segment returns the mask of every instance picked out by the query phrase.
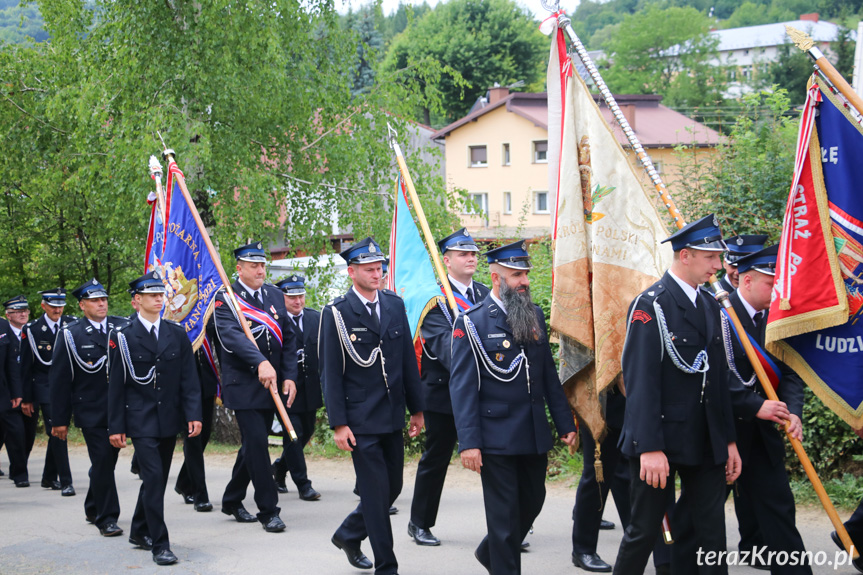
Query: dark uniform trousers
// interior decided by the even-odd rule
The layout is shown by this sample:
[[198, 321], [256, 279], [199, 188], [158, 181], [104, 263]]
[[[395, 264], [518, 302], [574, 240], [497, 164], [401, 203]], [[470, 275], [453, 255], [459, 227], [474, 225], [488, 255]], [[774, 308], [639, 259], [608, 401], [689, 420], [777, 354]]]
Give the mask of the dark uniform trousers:
[[294, 320], [288, 322], [297, 337], [298, 356], [302, 357], [296, 382], [297, 394], [292, 405], [286, 408], [290, 421], [297, 435], [297, 441], [291, 441], [288, 433], [283, 434], [283, 455], [274, 462], [274, 471], [278, 477], [284, 477], [289, 470], [294, 484], [301, 490], [311, 485], [308, 475], [303, 449], [313, 437], [318, 409], [323, 406], [318, 357], [318, 347], [320, 320], [320, 312], [310, 308], [304, 308], [302, 315], [303, 330], [299, 329]]
[[246, 496], [250, 482], [254, 482], [254, 499], [258, 509], [257, 517], [262, 523], [266, 523], [272, 517], [279, 514], [278, 495], [274, 485], [272, 489], [259, 488], [259, 477], [262, 484], [265, 480], [273, 484], [271, 473], [268, 445], [268, 431], [273, 420], [275, 409], [245, 409], [234, 411], [242, 438], [242, 445], [237, 455], [231, 478], [225, 489], [222, 499], [222, 507], [228, 509], [235, 509], [241, 505]]
[[[428, 312], [422, 324], [423, 352], [421, 356], [421, 381], [426, 402], [425, 421], [425, 440], [424, 449], [417, 468], [414, 492], [411, 508], [411, 522], [420, 528], [429, 529], [435, 525], [447, 472], [458, 438], [449, 389], [451, 362], [452, 325], [438, 306]], [[488, 296], [489, 288], [478, 282], [472, 282], [475, 304]], [[451, 282], [450, 286], [454, 293], [460, 293]]]
[[29, 481], [27, 465], [27, 453], [25, 445], [25, 434], [24, 417], [19, 410], [11, 409], [0, 411], [0, 423], [5, 433], [4, 442], [9, 460], [9, 479], [15, 482]]
[[153, 539], [153, 555], [157, 554], [163, 550], [170, 549], [170, 545], [167, 527], [164, 520], [164, 498], [174, 449], [176, 445], [176, 437], [157, 438], [153, 437], [133, 437], [132, 442], [138, 457], [139, 474], [142, 480], [134, 513], [132, 519], [130, 533], [137, 536], [148, 535]]
[[[164, 320], [160, 321], [158, 341], [154, 341], [152, 336], [138, 319], [133, 319], [128, 325], [112, 332], [110, 343], [110, 360], [108, 408], [108, 434], [126, 434], [132, 440], [142, 481], [130, 530], [132, 536], [150, 536], [153, 541], [153, 556], [170, 548], [167, 526], [164, 521], [164, 497], [177, 435], [188, 428], [187, 422], [202, 420], [200, 387], [192, 349], [184, 328], [180, 324]], [[153, 380], [145, 385], [132, 380], [129, 373], [132, 369], [140, 377], [154, 367]], [[121, 353], [120, 331], [126, 339], [132, 367], [128, 366]]]
[[[404, 458], [403, 433], [406, 407], [412, 415], [422, 412], [425, 408], [411, 334], [403, 301], [393, 292], [384, 289], [378, 292], [379, 320], [375, 322], [352, 288], [322, 310], [320, 358], [324, 391], [330, 426], [334, 429], [342, 425], [348, 425], [357, 442], [352, 454], [361, 501], [342, 523], [334, 535], [350, 545], [357, 546], [368, 535], [374, 554], [375, 574], [380, 575], [397, 573], [398, 565], [393, 548], [392, 530], [388, 509], [402, 490]], [[381, 356], [365, 369], [357, 364], [348, 353], [344, 353], [335, 319], [336, 311], [341, 315], [344, 328], [357, 355], [362, 358], [370, 357], [374, 348], [380, 348]], [[384, 357], [387, 376], [385, 381], [381, 370]]]
[[[599, 534], [599, 529], [608, 495], [612, 494], [622, 527], [625, 531], [630, 522], [630, 472], [628, 459], [621, 454], [618, 444], [625, 407], [625, 397], [612, 388], [608, 392], [606, 413], [607, 427], [607, 434], [601, 445], [601, 459], [605, 480], [601, 483], [596, 480], [595, 455], [596, 443], [587, 426], [580, 420], [580, 431], [583, 454], [583, 471], [577, 488], [573, 510], [572, 550], [573, 554], [596, 554]], [[668, 565], [671, 561], [671, 551], [659, 535], [654, 549], [653, 556], [655, 565]], [[673, 494], [669, 493], [668, 508], [673, 507], [674, 501]]]
[[[178, 474], [175, 489], [185, 495], [192, 495], [196, 504], [209, 502], [204, 462], [204, 451], [209, 441], [212, 431], [216, 395], [219, 387], [219, 376], [203, 345], [195, 354], [197, 370], [201, 385], [202, 401], [202, 430], [200, 434], [193, 438], [188, 437], [188, 431], [184, 431], [184, 462]], [[212, 339], [208, 339], [204, 344], [209, 346]]]
[[[722, 344], [718, 304], [704, 293], [696, 292], [697, 306], [693, 303], [668, 272], [663, 278], [643, 292], [630, 308], [628, 330], [622, 358], [624, 380], [627, 393], [625, 420], [619, 445], [623, 454], [629, 458], [631, 478], [631, 522], [625, 531], [614, 567], [616, 575], [635, 575], [643, 572], [661, 529], [661, 522], [673, 495], [675, 478], [679, 477], [683, 486], [683, 494], [676, 505], [699, 519], [690, 529], [703, 553], [726, 551], [724, 508], [725, 494], [725, 467], [729, 443], [736, 440], [730, 394], [726, 383], [727, 369]], [[661, 450], [666, 455], [670, 470], [665, 489], [654, 488], [640, 479], [640, 454]], [[654, 302], [660, 304], [669, 333], [668, 337], [685, 363], [692, 365], [698, 352], [707, 351], [708, 373], [686, 373], [674, 364], [660, 335]], [[692, 564], [693, 558], [682, 554], [696, 551], [675, 544], [672, 549], [672, 569], [675, 574], [693, 572], [679, 569]], [[712, 565], [701, 565], [696, 572], [702, 575], [728, 573], [724, 560]], [[681, 532], [673, 515], [671, 532]]]
[[355, 434], [356, 444], [352, 453], [352, 457], [361, 499], [355, 510], [348, 515], [334, 534], [347, 543], [358, 546], [368, 536], [374, 553], [376, 573], [395, 573], [398, 565], [393, 548], [393, 536], [388, 510], [400, 493], [403, 485], [404, 440], [401, 430], [389, 433], [368, 435]]
[[411, 508], [411, 521], [420, 528], [429, 529], [435, 525], [447, 470], [453, 455], [453, 450], [457, 442], [457, 432], [453, 414], [425, 411], [424, 416], [426, 429], [424, 450], [417, 468], [414, 491]]
[[106, 426], [96, 428], [83, 428], [82, 433], [85, 440], [91, 465], [89, 472], [89, 486], [85, 500], [85, 513], [87, 517], [95, 517], [94, 524], [100, 527], [112, 522], [116, 524], [120, 513], [120, 505], [115, 480], [115, 469], [120, 449], [111, 446]]
[[[59, 480], [62, 486], [71, 485], [73, 481], [69, 464], [67, 443], [52, 435], [53, 422], [48, 380], [49, 376], [49, 367], [44, 365], [35, 357], [31, 344], [35, 344], [41, 359], [50, 362], [53, 356], [52, 346], [56, 347], [56, 336], [49, 329], [41, 330], [47, 325], [44, 316], [26, 325], [23, 332], [27, 334], [21, 342], [21, 367], [24, 378], [25, 393], [24, 401], [33, 401], [33, 413], [29, 421], [25, 421], [25, 431], [28, 457], [34, 445], [40, 411], [48, 439], [42, 478], [42, 482], [51, 482]], [[73, 318], [63, 315], [58, 323], [58, 334], [61, 326], [65, 327]], [[35, 340], [30, 342], [27, 338]]]
[[[544, 315], [538, 306], [534, 306], [539, 328], [534, 340], [522, 346], [515, 342], [507, 316], [489, 296], [456, 319], [453, 338], [450, 388], [459, 441], [459, 452], [479, 448], [483, 464], [481, 476], [488, 534], [477, 547], [476, 556], [497, 575], [521, 573], [520, 544], [540, 511], [545, 498], [545, 479], [548, 451], [555, 445], [546, 413], [551, 415], [558, 434], [563, 436], [576, 430], [571, 411], [559, 379], [547, 339]], [[516, 357], [523, 354], [527, 357], [506, 383], [492, 376], [487, 365], [478, 365], [472, 346], [479, 342], [468, 340], [478, 335], [484, 351], [499, 369], [513, 365]], [[467, 328], [469, 320], [475, 329]]]
[[[278, 505], [278, 493], [273, 479], [268, 446], [268, 438], [274, 415], [274, 407], [270, 393], [258, 380], [257, 367], [266, 359], [276, 371], [279, 390], [285, 380], [297, 381], [296, 337], [290, 326], [284, 303], [284, 293], [274, 286], [266, 283], [260, 289], [263, 305], [261, 312], [268, 316], [268, 321], [277, 323], [282, 338], [281, 342], [257, 321], [251, 319], [251, 328], [256, 338], [255, 342], [250, 341], [244, 333], [223, 290], [217, 294], [213, 322], [218, 343], [217, 347], [221, 370], [222, 396], [226, 407], [234, 410], [242, 438], [242, 446], [237, 455], [231, 478], [222, 497], [222, 510], [234, 510], [242, 505], [250, 482], [254, 488], [254, 498], [258, 508], [257, 519], [265, 524], [280, 512]], [[238, 282], [234, 282], [233, 289], [238, 298], [255, 307], [262, 305]]]
[[273, 463], [276, 473], [285, 473], [289, 471], [293, 482], [300, 489], [311, 484], [307, 472], [307, 466], [303, 452], [304, 447], [308, 444], [314, 434], [317, 412], [313, 411], [295, 413], [287, 413], [297, 436], [297, 441], [292, 441], [289, 434], [285, 432], [283, 438], [283, 455]]
[[[726, 489], [733, 492], [741, 539], [738, 548], [741, 552], [766, 547], [768, 551], [804, 552], [805, 547], [795, 524], [796, 507], [785, 468], [784, 439], [773, 423], [756, 419], [755, 415], [766, 398], [757, 381], [752, 388], [746, 388], [732, 372], [727, 376], [734, 410], [738, 448], [743, 462], [741, 474], [734, 486]], [[791, 413], [801, 416], [803, 403], [803, 383], [787, 365], [773, 358], [782, 373], [777, 393], [780, 399], [786, 402]], [[680, 568], [693, 572], [692, 553], [697, 545], [691, 536], [692, 517], [684, 509], [674, 515], [674, 523], [680, 536], [676, 536], [675, 549], [681, 552], [681, 556], [675, 555], [675, 562], [689, 561]], [[760, 328], [755, 326], [741, 300], [740, 292], [735, 291], [730, 295], [730, 300], [747, 334], [763, 345], [767, 319], [762, 320]], [[735, 340], [733, 344], [735, 363], [741, 377], [747, 380], [752, 376], [752, 370], [743, 350]], [[811, 565], [770, 565], [773, 575], [812, 574]]]
[[859, 550], [863, 550], [863, 500], [861, 500], [853, 514], [844, 524], [855, 547]]
[[202, 397], [202, 431], [198, 436], [189, 438], [187, 430], [184, 436], [183, 450], [184, 454], [184, 462], [179, 472], [175, 486], [179, 492], [193, 496], [196, 503], [209, 502], [209, 496], [206, 484], [206, 478], [204, 464], [204, 451], [209, 441], [212, 431], [215, 402], [215, 396]]

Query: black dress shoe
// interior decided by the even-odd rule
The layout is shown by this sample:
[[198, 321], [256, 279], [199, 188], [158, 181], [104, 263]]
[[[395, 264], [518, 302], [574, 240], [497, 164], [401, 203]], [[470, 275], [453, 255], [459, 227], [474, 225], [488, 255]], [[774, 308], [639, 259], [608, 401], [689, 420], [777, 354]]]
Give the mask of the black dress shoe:
[[237, 522], [244, 523], [253, 523], [258, 521], [254, 516], [252, 516], [244, 507], [240, 506], [234, 509], [222, 507], [221, 512], [227, 515], [231, 515], [235, 518]]
[[98, 518], [94, 515], [85, 515], [85, 518], [86, 522], [93, 524], [95, 524], [96, 518]]
[[41, 487], [47, 489], [57, 490], [61, 490], [62, 487], [59, 481], [52, 481], [43, 479], [41, 482]]
[[128, 541], [135, 546], [143, 550], [152, 550], [153, 544], [152, 538], [148, 536], [144, 535], [130, 535]]
[[284, 523], [277, 514], [276, 516], [270, 518], [268, 522], [263, 525], [264, 530], [271, 533], [276, 533], [284, 531], [286, 527]]
[[271, 466], [271, 472], [272, 472], [277, 490], [277, 493], [284, 494], [289, 492], [288, 488], [286, 484], [286, 477], [287, 473], [280, 470], [278, 465], [280, 461], [280, 458], [277, 458]]
[[[852, 564], [858, 572], [863, 573], [863, 553], [856, 560], [852, 560]], [[831, 538], [840, 550], [845, 551], [845, 548], [840, 539], [837, 532], [833, 531], [831, 534]], [[860, 553], [862, 552], [857, 548], [855, 543], [855, 549]]]
[[615, 529], [615, 525], [613, 522], [602, 519], [600, 523], [599, 528], [601, 530], [611, 530]]
[[575, 566], [590, 572], [612, 572], [612, 567], [601, 559], [599, 555], [595, 553], [589, 554], [582, 554], [572, 553], [572, 561]]
[[5, 474], [2, 470], [1, 468], [0, 471], [0, 477], [6, 476], [5, 475]]
[[73, 486], [71, 484], [69, 485], [63, 486], [61, 490], [61, 495], [65, 497], [75, 496], [76, 492]]
[[132, 465], [130, 468], [130, 472], [133, 474], [138, 475], [140, 474], [140, 469], [136, 465]]
[[213, 510], [213, 505], [208, 501], [204, 501], [202, 502], [198, 502], [194, 504], [194, 510], [197, 512], [209, 512]]
[[173, 553], [170, 549], [165, 549], [154, 555], [153, 559], [155, 563], [161, 566], [174, 564], [179, 560]]
[[525, 553], [526, 553], [529, 547], [530, 547], [530, 543], [527, 541], [523, 541], [520, 545], [520, 552]]
[[109, 522], [99, 528], [99, 531], [102, 536], [107, 537], [112, 537], [121, 535], [124, 531], [114, 522]]
[[31, 486], [28, 480], [22, 480], [20, 481], [15, 481], [15, 486], [19, 488], [23, 488]]
[[299, 490], [299, 499], [306, 501], [318, 501], [321, 497], [321, 493], [317, 492], [310, 484], [305, 487]]
[[398, 508], [394, 506], [390, 506], [388, 511], [389, 515], [394, 515], [398, 513]]
[[334, 535], [330, 541], [339, 549], [344, 551], [351, 566], [352, 566], [358, 569], [372, 569], [374, 564], [364, 555], [359, 546], [354, 547], [349, 545]]
[[183, 492], [180, 488], [175, 486], [174, 491], [182, 497], [185, 504], [195, 504], [194, 496]]
[[407, 530], [410, 537], [412, 537], [417, 544], [423, 546], [437, 546], [441, 543], [439, 539], [432, 534], [430, 530], [419, 527], [411, 521], [409, 521]]
[[353, 490], [353, 494], [357, 496], [359, 496], [359, 492], [358, 487], [356, 484]]

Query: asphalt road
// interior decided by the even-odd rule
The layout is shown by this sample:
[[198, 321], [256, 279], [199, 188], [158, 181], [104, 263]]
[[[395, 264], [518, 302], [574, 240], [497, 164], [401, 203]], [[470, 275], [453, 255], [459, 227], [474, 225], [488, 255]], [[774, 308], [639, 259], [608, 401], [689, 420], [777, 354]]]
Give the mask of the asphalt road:
[[[353, 470], [349, 460], [309, 460], [309, 475], [323, 498], [316, 502], [300, 501], [292, 484], [290, 493], [281, 496], [282, 518], [289, 528], [281, 534], [267, 534], [259, 524], [240, 524], [220, 512], [220, 495], [229, 478], [234, 455], [207, 454], [208, 485], [215, 508], [211, 513], [197, 513], [171, 490], [183, 457], [176, 453], [164, 509], [173, 549], [181, 562], [171, 567], [156, 567], [149, 552], [133, 548], [127, 541], [127, 535], [111, 538], [100, 537], [96, 528], [85, 522], [83, 508], [89, 463], [84, 447], [73, 446], [69, 453], [78, 496], [65, 498], [57, 492], [39, 488], [45, 446], [36, 446], [30, 460], [31, 488], [17, 488], [6, 478], [0, 479], [0, 574], [24, 575], [48, 573], [71, 574], [159, 573], [242, 574], [250, 573], [355, 575], [361, 572], [349, 566], [344, 555], [330, 543], [330, 537], [346, 514], [356, 505]], [[486, 571], [474, 560], [473, 550], [486, 531], [479, 478], [456, 464], [451, 465], [435, 532], [442, 541], [441, 547], [419, 547], [406, 535], [415, 464], [406, 466], [404, 491], [396, 503], [400, 512], [391, 518], [400, 573], [485, 575]], [[570, 563], [571, 512], [575, 490], [570, 484], [550, 483], [545, 506], [535, 525], [534, 533], [528, 536], [530, 551], [522, 555], [523, 573], [585, 574]], [[798, 508], [798, 524], [809, 551], [823, 551], [832, 562], [836, 550], [828, 535], [832, 527], [821, 509]], [[131, 446], [123, 451], [116, 470], [121, 507], [120, 526], [128, 531], [140, 481], [129, 473]], [[622, 532], [611, 500], [604, 517], [619, 524], [615, 530], [601, 532], [598, 553], [613, 563]], [[736, 548], [737, 528], [732, 506], [726, 506], [728, 549]], [[857, 572], [850, 566], [835, 569], [827, 566], [815, 568], [815, 573], [849, 574]], [[748, 567], [731, 567], [731, 574], [757, 573]], [[256, 509], [250, 492], [244, 505], [254, 514]], [[362, 548], [371, 557], [368, 541]], [[3, 470], [9, 469], [4, 455]], [[655, 572], [650, 564], [647, 574]]]

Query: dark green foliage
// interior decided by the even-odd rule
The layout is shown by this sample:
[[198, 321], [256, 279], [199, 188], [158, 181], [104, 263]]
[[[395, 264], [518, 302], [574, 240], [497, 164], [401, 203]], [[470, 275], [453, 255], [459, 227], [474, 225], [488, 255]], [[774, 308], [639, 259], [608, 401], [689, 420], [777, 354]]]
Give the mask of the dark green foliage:
[[788, 45], [780, 48], [778, 59], [769, 66], [768, 73], [772, 83], [787, 92], [792, 105], [802, 105], [806, 97], [806, 87], [813, 70], [811, 59], [804, 53], [792, 45]]
[[427, 112], [423, 121], [434, 124], [451, 122], [467, 114], [474, 102], [496, 83], [506, 85], [519, 81], [525, 82], [528, 90], [538, 91], [544, 83], [545, 61], [548, 48], [547, 40], [538, 30], [532, 16], [512, 0], [450, 0], [438, 5], [413, 23], [393, 40], [382, 66], [388, 71], [399, 71], [408, 76], [419, 74], [425, 66], [435, 63], [445, 70], [455, 72], [433, 80], [422, 78], [419, 82], [427, 98], [438, 97], [444, 105], [445, 113], [443, 118], [433, 120]]
[[[96, 275], [112, 293], [111, 306], [116, 313], [128, 308], [125, 282], [141, 273], [148, 209], [144, 200], [154, 186], [146, 171], [147, 157], [162, 150], [155, 132], [159, 131], [176, 154], [193, 196], [231, 274], [231, 249], [250, 238], [275, 237], [281, 222], [291, 250], [307, 253], [330, 251], [331, 213], [338, 213], [341, 228], [350, 226], [358, 237], [371, 234], [387, 244], [391, 218], [389, 204], [396, 175], [393, 155], [385, 140], [387, 121], [396, 126], [404, 147], [413, 125], [401, 119], [426, 102], [398, 78], [389, 77], [372, 91], [353, 93], [358, 58], [354, 32], [343, 28], [327, 3], [300, 5], [290, 2], [209, 2], [205, 11], [199, 2], [96, 3], [95, 10], [78, 0], [45, 0], [39, 6], [52, 40], [48, 43], [6, 45], [0, 52], [3, 91], [0, 100], [0, 126], [5, 154], [0, 158], [0, 223], [5, 232], [0, 242], [0, 294], [28, 293], [58, 284], [71, 288]], [[408, 159], [433, 228], [451, 228], [453, 217], [445, 209], [443, 180], [416, 158]]]

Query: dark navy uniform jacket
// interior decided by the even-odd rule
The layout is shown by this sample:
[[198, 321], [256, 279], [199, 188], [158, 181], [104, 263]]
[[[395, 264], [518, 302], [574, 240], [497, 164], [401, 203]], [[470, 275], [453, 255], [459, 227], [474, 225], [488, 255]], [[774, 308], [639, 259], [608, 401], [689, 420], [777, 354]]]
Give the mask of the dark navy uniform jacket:
[[[390, 433], [404, 428], [406, 407], [412, 415], [424, 411], [424, 406], [415, 352], [403, 301], [393, 291], [379, 290], [380, 328], [376, 328], [368, 310], [351, 288], [346, 294], [337, 298], [322, 310], [319, 354], [326, 405], [330, 426], [348, 425], [354, 434], [379, 434]], [[335, 322], [334, 309], [340, 313], [347, 331], [347, 337], [362, 360], [367, 360], [379, 343], [386, 362], [387, 384], [382, 374], [380, 356], [368, 367], [362, 367], [355, 363], [342, 348]]]
[[0, 413], [12, 409], [11, 399], [22, 398], [23, 394], [20, 367], [18, 361], [18, 340], [7, 320], [0, 318]]
[[[260, 289], [265, 312], [280, 326], [282, 337], [281, 344], [262, 323], [241, 316], [242, 321], [251, 321], [251, 330], [256, 339], [257, 346], [248, 339], [233, 312], [224, 290], [217, 293], [214, 313], [215, 339], [221, 369], [222, 399], [229, 409], [275, 409], [269, 390], [258, 380], [257, 369], [261, 362], [268, 360], [276, 371], [279, 392], [284, 380], [297, 381], [296, 337], [285, 307], [283, 291], [266, 282]], [[236, 281], [232, 287], [236, 297], [256, 307], [253, 296]]]
[[[767, 398], [760, 383], [757, 379], [752, 387], [747, 387], [729, 370], [728, 375], [731, 398], [735, 419], [738, 450], [744, 463], [748, 460], [752, 441], [756, 435], [760, 436], [774, 465], [780, 464], [784, 461], [785, 445], [784, 434], [774, 422], [757, 419], [755, 415]], [[769, 354], [771, 358], [780, 370], [781, 377], [777, 391], [778, 398], [787, 404], [789, 411], [801, 418], [804, 398], [804, 383], [797, 374], [774, 356]], [[767, 311], [761, 322], [760, 328], [756, 328], [742, 302], [739, 293], [735, 291], [729, 298], [746, 332], [763, 348], [767, 321]], [[732, 333], [735, 365], [740, 376], [747, 381], [753, 376], [753, 370], [744, 350]]]
[[[448, 414], [453, 413], [449, 387], [452, 353], [452, 324], [439, 305], [428, 312], [423, 321], [421, 328], [421, 334], [423, 338], [423, 352], [421, 356], [420, 371], [427, 411]], [[487, 297], [490, 289], [478, 282], [474, 281], [473, 286], [476, 301], [481, 301]], [[452, 309], [447, 308], [449, 319], [453, 317]], [[458, 293], [455, 287], [451, 283], [451, 288], [454, 292]]]
[[[736, 439], [727, 378], [727, 366], [723, 348], [718, 303], [702, 290], [698, 289], [698, 305], [697, 309], [667, 271], [661, 279], [646, 290], [630, 306], [628, 332], [622, 357], [623, 376], [627, 395], [624, 425], [619, 445], [623, 453], [629, 457], [637, 457], [646, 452], [663, 451], [670, 463], [679, 465], [722, 464], [728, 459], [728, 444]], [[703, 374], [687, 374], [674, 365], [660, 338], [654, 300], [660, 304], [674, 344], [685, 362], [691, 366], [699, 350], [707, 350], [709, 365], [702, 402]]]
[[316, 310], [309, 308], [304, 308], [302, 318], [303, 328], [301, 332], [291, 318], [287, 322], [294, 332], [298, 342], [297, 356], [298, 360], [297, 395], [291, 407], [287, 408], [287, 413], [297, 413], [314, 412], [323, 405], [323, 401], [319, 370], [318, 345], [321, 313]]
[[[108, 424], [108, 376], [107, 361], [96, 373], [89, 373], [83, 370], [77, 362], [75, 353], [85, 365], [92, 366], [108, 355], [108, 333], [102, 334], [84, 317], [60, 330], [53, 362], [49, 372], [52, 412], [52, 421], [54, 426], [68, 426], [74, 414], [75, 425], [80, 428], [106, 428]], [[106, 328], [108, 332], [117, 327], [127, 324], [129, 320], [125, 317], [107, 316]], [[68, 346], [66, 332], [72, 337], [74, 344], [74, 351]]]
[[[147, 437], [164, 438], [174, 436], [186, 430], [188, 421], [202, 421], [202, 407], [201, 394], [192, 347], [184, 328], [178, 323], [162, 319], [159, 325], [158, 343], [154, 342], [141, 321], [137, 318], [111, 331], [109, 343], [108, 426], [109, 435], [125, 433], [129, 437]], [[119, 339], [121, 332], [126, 339], [135, 373], [139, 377], [145, 377], [151, 368], [156, 367], [155, 380], [144, 385], [133, 380], [120, 354]]]
[[[530, 385], [525, 364], [514, 380], [505, 384], [491, 376], [480, 360], [479, 366], [472, 350], [466, 317], [474, 324], [483, 346], [494, 365], [507, 369], [522, 350], [514, 339], [506, 315], [490, 296], [457, 318], [453, 332], [452, 363], [450, 390], [459, 443], [459, 452], [474, 448], [490, 454], [511, 455], [544, 454], [553, 447], [553, 439], [546, 416], [546, 403], [558, 433], [562, 435], [576, 431], [573, 416], [559, 379], [547, 339], [545, 319], [542, 310], [536, 306], [540, 329], [537, 339], [526, 346], [526, 354], [529, 363]], [[497, 374], [508, 380], [512, 375]]]
[[49, 370], [56, 344], [57, 336], [64, 327], [78, 320], [73, 316], [62, 315], [58, 323], [58, 330], [56, 336], [48, 326], [44, 314], [37, 319], [24, 326], [20, 346], [20, 360], [24, 394], [23, 403], [29, 403], [50, 404]]

